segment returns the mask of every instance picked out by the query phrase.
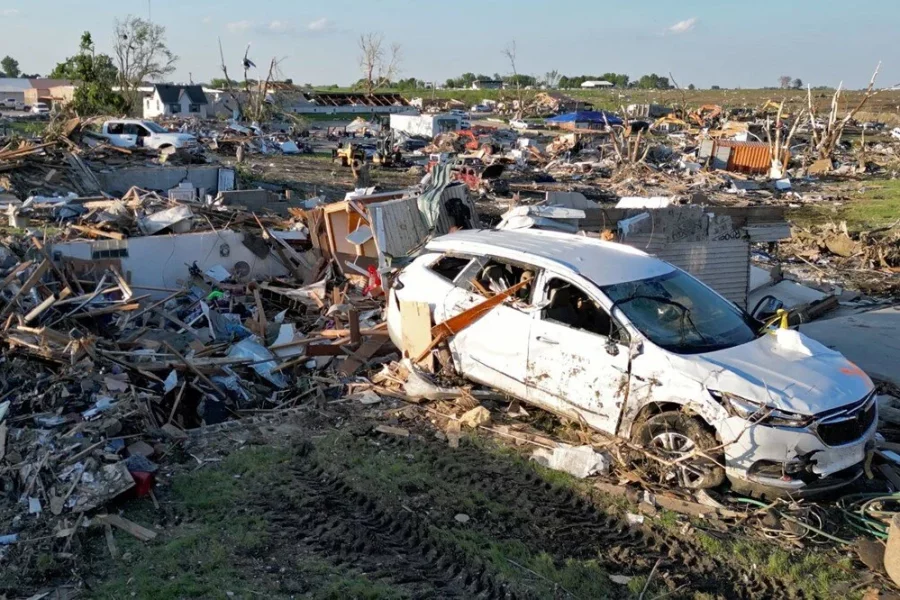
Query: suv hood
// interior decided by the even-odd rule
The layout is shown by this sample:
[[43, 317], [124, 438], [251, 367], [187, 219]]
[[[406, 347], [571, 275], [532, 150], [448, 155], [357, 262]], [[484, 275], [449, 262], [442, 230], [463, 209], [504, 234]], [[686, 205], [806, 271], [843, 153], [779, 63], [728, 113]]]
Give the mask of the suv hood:
[[743, 345], [714, 352], [692, 355], [673, 355], [673, 366], [711, 390], [726, 392], [777, 409], [804, 415], [813, 415], [862, 400], [875, 387], [869, 377], [856, 365], [840, 354], [796, 331], [779, 329]]

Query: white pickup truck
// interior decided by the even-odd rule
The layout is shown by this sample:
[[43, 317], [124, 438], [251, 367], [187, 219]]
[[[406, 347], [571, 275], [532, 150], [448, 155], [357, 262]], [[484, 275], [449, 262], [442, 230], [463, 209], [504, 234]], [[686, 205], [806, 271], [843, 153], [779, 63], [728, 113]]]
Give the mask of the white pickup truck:
[[152, 121], [124, 119], [125, 120], [112, 120], [104, 122], [100, 135], [110, 141], [114, 146], [126, 148], [140, 146], [155, 149], [173, 148], [178, 149], [189, 149], [197, 146], [198, 142], [195, 136], [183, 133], [171, 132]]

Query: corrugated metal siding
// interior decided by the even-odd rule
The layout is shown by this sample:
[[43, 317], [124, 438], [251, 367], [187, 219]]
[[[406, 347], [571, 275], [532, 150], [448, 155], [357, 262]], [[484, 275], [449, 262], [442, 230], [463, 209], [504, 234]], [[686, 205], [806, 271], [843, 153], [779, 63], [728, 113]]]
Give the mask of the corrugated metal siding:
[[[743, 142], [731, 140], [715, 140], [714, 145], [717, 157], [719, 148], [732, 148], [726, 169], [730, 171], [752, 174], [763, 174], [768, 172], [771, 166], [771, 157], [768, 143], [759, 142]], [[785, 149], [782, 159], [783, 164], [787, 165], [790, 158], [790, 152]]]
[[732, 240], [701, 242], [679, 242], [667, 244], [649, 234], [639, 234], [628, 237], [623, 243], [644, 251], [670, 263], [690, 273], [718, 292], [726, 298], [745, 308], [749, 290], [750, 264], [750, 244], [744, 240]]

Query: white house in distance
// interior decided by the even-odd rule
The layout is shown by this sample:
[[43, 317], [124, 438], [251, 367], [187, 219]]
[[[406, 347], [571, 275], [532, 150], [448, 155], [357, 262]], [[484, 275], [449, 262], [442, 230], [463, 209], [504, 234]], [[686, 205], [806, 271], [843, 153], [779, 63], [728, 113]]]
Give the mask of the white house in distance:
[[461, 130], [462, 124], [462, 116], [447, 113], [443, 114], [390, 114], [390, 130], [406, 133], [411, 136], [420, 136], [431, 139], [442, 133]]
[[144, 98], [143, 117], [147, 119], [163, 116], [170, 117], [170, 116], [197, 117], [203, 119], [207, 118], [209, 107], [209, 102], [201, 85], [185, 85], [155, 84], [151, 94]]
[[581, 88], [587, 89], [606, 88], [610, 88], [614, 87], [614, 84], [610, 82], [602, 80], [590, 80], [582, 83]]

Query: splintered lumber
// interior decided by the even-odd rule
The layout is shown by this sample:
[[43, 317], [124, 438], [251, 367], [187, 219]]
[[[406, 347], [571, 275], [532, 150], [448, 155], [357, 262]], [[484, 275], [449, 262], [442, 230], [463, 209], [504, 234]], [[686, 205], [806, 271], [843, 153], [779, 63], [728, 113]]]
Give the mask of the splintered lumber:
[[24, 318], [24, 323], [27, 324], [35, 319], [48, 308], [54, 304], [57, 299], [54, 295], [50, 295], [27, 314]]
[[110, 269], [120, 288], [126, 300], [130, 300], [134, 295], [132, 290], [130, 286], [126, 280], [119, 271], [114, 265], [110, 265]]
[[131, 303], [129, 304], [118, 304], [86, 312], [73, 315], [71, 318], [79, 319], [98, 316], [120, 312], [128, 312], [140, 309], [140, 303]]
[[[365, 341], [358, 350], [351, 354], [342, 364], [339, 369], [339, 373], [343, 376], [351, 376], [364, 366], [367, 361], [378, 352], [387, 341], [387, 336], [381, 335], [374, 335]], [[313, 346], [307, 347], [312, 348]]]
[[94, 227], [79, 225], [70, 225], [71, 228], [77, 231], [97, 237], [104, 237], [119, 240], [124, 240], [126, 236], [123, 233], [102, 230]]
[[264, 308], [258, 288], [254, 288], [253, 293], [254, 298], [257, 309], [257, 326], [259, 329], [259, 333], [262, 338], [265, 339], [267, 327], [267, 321]]
[[171, 345], [167, 342], [164, 342], [164, 346], [183, 363], [195, 373], [200, 379], [214, 390], [219, 396], [223, 400], [228, 397], [222, 389], [217, 384], [212, 381], [204, 374], [191, 362], [186, 358]]
[[433, 327], [431, 332], [432, 341], [413, 362], [420, 362], [438, 345], [450, 337], [459, 333], [505, 301], [518, 291], [531, 283], [530, 279], [511, 286], [503, 292], [484, 301]]
[[6, 289], [17, 277], [20, 273], [30, 267], [33, 263], [33, 261], [26, 261], [16, 266], [3, 280], [0, 284], [0, 291]]
[[432, 323], [430, 307], [428, 303], [412, 301], [401, 301], [399, 306], [402, 324], [402, 351], [411, 357], [425, 355], [421, 364], [427, 371], [432, 372], [434, 367], [431, 352], [424, 352], [432, 344]]
[[10, 160], [39, 153], [44, 149], [49, 147], [56, 146], [58, 142], [53, 142], [44, 144], [22, 148], [13, 151], [5, 152], [0, 152], [0, 160]]
[[51, 266], [50, 260], [45, 259], [28, 278], [22, 286], [16, 293], [6, 306], [0, 312], [0, 317], [6, 316], [16, 305], [17, 301], [24, 295], [30, 292]]
[[350, 343], [355, 347], [359, 345], [360, 341], [360, 330], [359, 313], [357, 309], [351, 308], [348, 312], [348, 321], [350, 334]]
[[35, 236], [31, 236], [31, 240], [37, 249], [43, 256], [65, 289], [68, 289], [70, 294], [74, 293], [65, 275], [54, 263], [43, 243]]
[[98, 524], [110, 525], [115, 527], [130, 534], [139, 540], [144, 541], [150, 541], [156, 538], [158, 534], [154, 531], [117, 515], [99, 515], [93, 518]]

